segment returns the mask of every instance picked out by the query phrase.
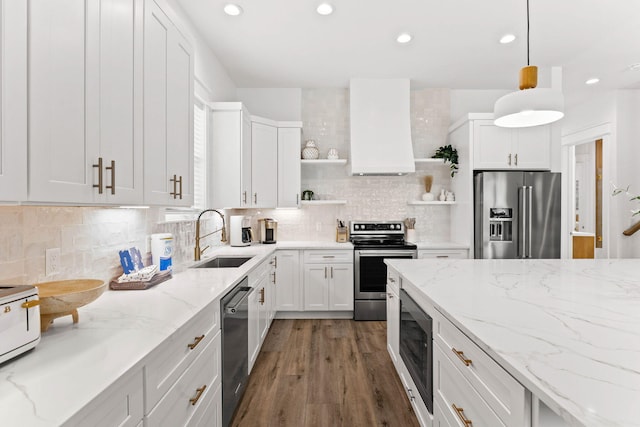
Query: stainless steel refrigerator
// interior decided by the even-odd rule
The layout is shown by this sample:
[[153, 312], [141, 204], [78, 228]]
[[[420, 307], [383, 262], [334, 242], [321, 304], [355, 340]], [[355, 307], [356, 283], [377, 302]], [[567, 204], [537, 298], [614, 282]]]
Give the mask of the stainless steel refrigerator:
[[474, 246], [475, 258], [482, 259], [549, 258], [560, 258], [561, 202], [561, 174], [549, 172], [518, 172], [485, 171], [474, 174], [474, 227], [475, 241]]

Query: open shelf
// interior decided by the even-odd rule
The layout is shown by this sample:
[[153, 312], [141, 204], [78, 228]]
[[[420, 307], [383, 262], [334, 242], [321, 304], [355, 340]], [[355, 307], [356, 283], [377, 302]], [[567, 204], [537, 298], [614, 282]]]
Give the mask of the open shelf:
[[302, 159], [300, 164], [306, 165], [304, 164], [315, 165], [346, 165], [347, 161], [347, 159], [312, 159], [314, 160], [308, 159]]
[[303, 205], [343, 205], [347, 203], [347, 201], [345, 200], [302, 200], [301, 203]]
[[439, 164], [443, 165], [445, 164], [444, 159], [440, 158], [415, 158], [414, 160], [416, 164]]
[[417, 200], [415, 201], [408, 201], [407, 204], [410, 205], [452, 205], [457, 203], [454, 201], [421, 201]]

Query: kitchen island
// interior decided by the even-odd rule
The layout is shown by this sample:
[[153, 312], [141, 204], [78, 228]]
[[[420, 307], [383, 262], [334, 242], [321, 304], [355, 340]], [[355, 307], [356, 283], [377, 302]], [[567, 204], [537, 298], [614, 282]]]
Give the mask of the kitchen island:
[[[640, 426], [640, 260], [390, 260], [386, 263], [400, 275], [403, 289], [426, 311], [434, 311], [454, 325], [527, 390], [532, 398], [532, 425], [544, 425], [550, 407], [555, 425], [586, 426]], [[537, 411], [538, 398], [541, 410]]]

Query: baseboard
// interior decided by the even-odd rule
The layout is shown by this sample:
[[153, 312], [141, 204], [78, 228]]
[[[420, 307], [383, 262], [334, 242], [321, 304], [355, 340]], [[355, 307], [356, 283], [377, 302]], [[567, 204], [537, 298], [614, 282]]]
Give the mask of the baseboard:
[[275, 315], [275, 319], [353, 319], [353, 311], [283, 311], [278, 311]]

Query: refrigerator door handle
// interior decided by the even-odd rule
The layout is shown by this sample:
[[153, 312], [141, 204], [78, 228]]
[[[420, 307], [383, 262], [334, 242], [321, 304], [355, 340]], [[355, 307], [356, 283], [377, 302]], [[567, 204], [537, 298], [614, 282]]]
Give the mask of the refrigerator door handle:
[[528, 185], [527, 190], [527, 201], [528, 205], [527, 216], [527, 233], [528, 231], [527, 240], [527, 245], [528, 253], [526, 254], [526, 258], [531, 258], [532, 254], [532, 222], [533, 224], [532, 217], [532, 199], [533, 187]]
[[526, 229], [527, 220], [526, 191], [526, 186], [518, 187], [518, 231], [517, 254], [517, 258], [526, 258], [526, 242], [527, 238]]

